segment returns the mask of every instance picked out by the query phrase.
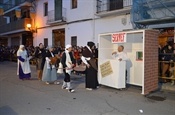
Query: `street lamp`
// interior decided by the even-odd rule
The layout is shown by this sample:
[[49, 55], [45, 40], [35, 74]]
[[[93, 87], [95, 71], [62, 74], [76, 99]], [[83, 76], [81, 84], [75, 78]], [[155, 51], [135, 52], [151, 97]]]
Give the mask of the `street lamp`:
[[36, 28], [32, 28], [31, 24], [28, 24], [26, 25], [28, 29], [29, 30], [33, 33], [37, 33], [37, 29]]

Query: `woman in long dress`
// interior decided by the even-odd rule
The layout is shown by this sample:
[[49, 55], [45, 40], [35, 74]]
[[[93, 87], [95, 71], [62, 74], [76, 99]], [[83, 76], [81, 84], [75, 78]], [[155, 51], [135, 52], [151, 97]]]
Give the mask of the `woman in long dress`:
[[97, 65], [93, 50], [94, 50], [95, 46], [96, 45], [92, 42], [88, 42], [86, 47], [84, 49], [82, 53], [82, 58], [81, 56], [82, 61], [86, 64], [86, 70], [85, 75], [86, 73], [86, 79], [85, 86], [87, 90], [90, 90], [95, 89], [99, 87], [99, 85], [97, 77]]
[[18, 60], [17, 65], [18, 63], [17, 71], [17, 75], [19, 75], [19, 79], [23, 80], [26, 79], [30, 79], [31, 77], [31, 71], [29, 61], [30, 59], [28, 55], [26, 50], [25, 49], [24, 45], [20, 45], [20, 46], [17, 52], [17, 58]]
[[56, 68], [54, 64], [51, 64], [51, 58], [54, 57], [55, 57], [53, 53], [53, 47], [49, 47], [49, 49], [46, 54], [45, 61], [46, 59], [44, 66], [42, 78], [42, 81], [46, 82], [46, 84], [50, 84], [53, 83], [58, 85], [59, 83], [57, 80], [57, 75]]

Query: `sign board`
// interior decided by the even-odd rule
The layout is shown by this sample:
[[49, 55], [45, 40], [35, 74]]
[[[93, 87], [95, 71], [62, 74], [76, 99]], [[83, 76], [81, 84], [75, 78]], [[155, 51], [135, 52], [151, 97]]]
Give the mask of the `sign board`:
[[115, 33], [111, 35], [112, 39], [111, 37], [111, 42], [114, 43], [122, 43], [126, 42], [126, 33]]
[[108, 61], [100, 65], [100, 68], [102, 77], [105, 77], [113, 73], [112, 68], [110, 62], [111, 61]]

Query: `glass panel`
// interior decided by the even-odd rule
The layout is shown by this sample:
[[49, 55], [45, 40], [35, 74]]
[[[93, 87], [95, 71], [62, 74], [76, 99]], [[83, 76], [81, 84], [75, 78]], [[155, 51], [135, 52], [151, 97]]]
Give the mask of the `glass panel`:
[[62, 20], [62, 0], [55, 0], [55, 21], [58, 20]]

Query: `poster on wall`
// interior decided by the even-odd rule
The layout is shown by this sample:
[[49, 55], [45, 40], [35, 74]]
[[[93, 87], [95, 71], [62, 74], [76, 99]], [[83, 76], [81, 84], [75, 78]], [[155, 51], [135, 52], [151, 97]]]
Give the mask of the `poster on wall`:
[[122, 33], [124, 32], [120, 33], [115, 33], [111, 35], [111, 42], [114, 43], [122, 43], [126, 42], [126, 33]]
[[108, 61], [100, 65], [100, 68], [102, 77], [105, 77], [113, 73], [112, 68], [110, 62], [111, 61]]

